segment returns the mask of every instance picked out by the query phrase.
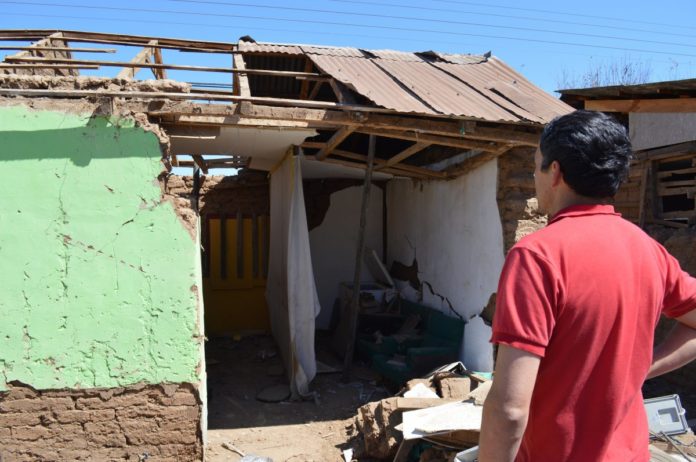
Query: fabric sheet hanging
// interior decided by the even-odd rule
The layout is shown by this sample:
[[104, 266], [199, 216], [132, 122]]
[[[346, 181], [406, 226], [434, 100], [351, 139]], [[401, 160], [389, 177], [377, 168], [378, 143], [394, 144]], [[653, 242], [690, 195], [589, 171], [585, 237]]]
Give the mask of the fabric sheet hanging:
[[268, 304], [272, 331], [281, 353], [290, 382], [292, 397], [296, 399], [309, 394], [309, 384], [316, 374], [316, 363], [314, 347], [315, 319], [319, 313], [320, 307], [313, 272], [303, 191], [300, 159], [296, 156], [287, 155], [280, 165], [271, 172], [270, 189], [271, 214], [269, 263], [266, 296]]

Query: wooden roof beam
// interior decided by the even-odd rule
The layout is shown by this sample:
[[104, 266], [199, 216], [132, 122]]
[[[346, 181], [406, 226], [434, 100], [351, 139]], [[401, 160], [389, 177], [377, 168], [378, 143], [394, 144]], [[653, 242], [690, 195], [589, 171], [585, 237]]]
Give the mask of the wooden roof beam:
[[334, 133], [334, 134], [329, 140], [324, 147], [320, 149], [316, 156], [315, 156], [317, 160], [323, 160], [335, 149], [351, 134], [355, 131], [357, 127], [353, 126], [344, 126]]
[[379, 170], [397, 164], [421, 151], [431, 145], [431, 143], [425, 142], [417, 142], [415, 143], [389, 159], [383, 164], [376, 167], [375, 170]]
[[[153, 59], [155, 50], [152, 46], [158, 44], [155, 40], [148, 42], [148, 46], [143, 48], [130, 62], [130, 64], [151, 64]], [[135, 78], [135, 76], [140, 69], [140, 67], [129, 66], [123, 69], [117, 74], [116, 78], [131, 80]], [[151, 67], [153, 74], [158, 78], [157, 70]]]
[[0, 46], [0, 50], [9, 50], [30, 51], [34, 50], [41, 51], [61, 51], [78, 52], [101, 53], [115, 53], [117, 49], [105, 48], [77, 48], [71, 47], [49, 46], [33, 46]]
[[244, 97], [250, 97], [251, 95], [249, 80], [246, 72], [246, 64], [243, 55], [239, 53], [235, 53], [233, 56], [233, 65], [235, 69], [243, 72], [235, 73], [233, 77], [233, 85], [235, 94]]

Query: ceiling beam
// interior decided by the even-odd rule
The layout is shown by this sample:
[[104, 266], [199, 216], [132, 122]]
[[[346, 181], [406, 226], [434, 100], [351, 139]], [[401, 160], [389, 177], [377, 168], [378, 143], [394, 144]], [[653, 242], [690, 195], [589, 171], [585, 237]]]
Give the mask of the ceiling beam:
[[321, 148], [315, 157], [318, 160], [323, 160], [335, 149], [352, 133], [356, 130], [357, 126], [345, 126], [336, 131], [323, 148]]

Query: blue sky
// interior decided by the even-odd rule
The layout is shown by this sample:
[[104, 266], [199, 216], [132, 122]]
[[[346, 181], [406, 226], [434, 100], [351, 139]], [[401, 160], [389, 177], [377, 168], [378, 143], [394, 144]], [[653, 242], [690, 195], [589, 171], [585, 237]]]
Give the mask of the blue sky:
[[[507, 0], [484, 1], [444, 0], [413, 1], [409, 0], [353, 0], [293, 1], [169, 0], [108, 2], [101, 0], [27, 1], [1, 2], [0, 29], [64, 29], [235, 42], [241, 35], [250, 35], [258, 41], [318, 44], [412, 51], [436, 50], [455, 53], [481, 53], [491, 51], [549, 93], [567, 82], [573, 82], [590, 69], [605, 68], [632, 63], [653, 81], [696, 77], [696, 27], [691, 24], [696, 14], [696, 2], [689, 0], [653, 2], [587, 0], [582, 2], [553, 2], [545, 0], [514, 2]], [[229, 57], [216, 55], [196, 55], [168, 52], [164, 62], [219, 66], [228, 65]], [[131, 49], [119, 50], [117, 59], [128, 59], [138, 51]], [[101, 56], [80, 55], [81, 59], [105, 59]]]

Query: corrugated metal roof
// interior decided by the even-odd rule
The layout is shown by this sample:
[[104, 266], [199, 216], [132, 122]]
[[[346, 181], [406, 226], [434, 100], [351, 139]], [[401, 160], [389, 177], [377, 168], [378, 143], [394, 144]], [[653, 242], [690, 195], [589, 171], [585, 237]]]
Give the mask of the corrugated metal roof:
[[319, 69], [345, 84], [350, 88], [369, 99], [379, 106], [403, 112], [412, 112], [430, 114], [435, 113], [416, 97], [407, 91], [380, 68], [371, 60], [362, 58], [340, 57], [313, 55], [308, 55]]
[[415, 62], [421, 62], [424, 60], [418, 56], [414, 53], [398, 51], [390, 50], [364, 50], [365, 52], [378, 58], [384, 60], [398, 61]]
[[302, 55], [303, 53], [302, 47], [294, 45], [277, 44], [239, 41], [238, 46], [238, 51], [245, 53], [257, 53], [290, 54], [295, 54]]
[[301, 46], [303, 51], [308, 54], [331, 56], [356, 57], [363, 58], [364, 54], [360, 50], [356, 48], [344, 47], [330, 47], [308, 46]]
[[310, 58], [319, 69], [380, 106], [398, 111], [434, 115], [448, 115], [473, 118], [496, 122], [522, 122], [545, 123], [557, 116], [573, 111], [571, 107], [532, 84], [521, 75], [498, 59], [475, 55], [453, 54], [433, 52], [413, 53], [390, 50], [362, 50], [346, 47], [326, 47], [303, 45], [281, 45], [261, 43], [240, 42], [240, 51], [247, 53], [268, 53], [303, 54]]
[[443, 53], [432, 51], [427, 54], [431, 54], [448, 63], [455, 64], [465, 65], [472, 64], [477, 64], [485, 62], [488, 59], [485, 57], [480, 55], [466, 54], [457, 54]]

